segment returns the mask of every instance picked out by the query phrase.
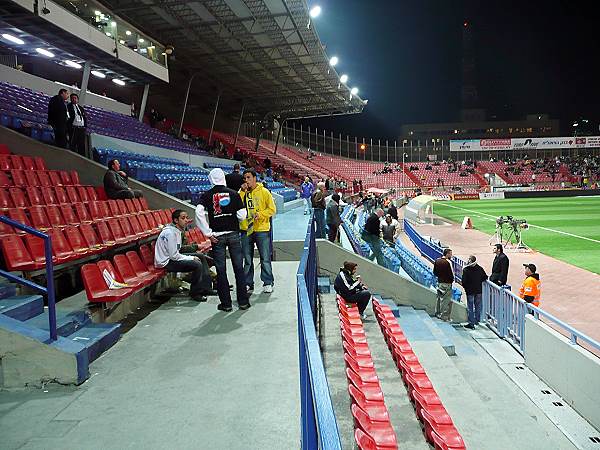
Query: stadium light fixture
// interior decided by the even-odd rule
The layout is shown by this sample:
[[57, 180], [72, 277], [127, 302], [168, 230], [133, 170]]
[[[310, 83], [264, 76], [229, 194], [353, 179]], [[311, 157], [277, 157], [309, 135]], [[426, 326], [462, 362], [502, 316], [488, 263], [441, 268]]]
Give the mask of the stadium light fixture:
[[91, 73], [93, 75], [99, 78], [106, 78], [106, 75], [103, 73], [96, 70], [92, 70]]
[[121, 39], [120, 41], [119, 39], [119, 43], [123, 45], [125, 45], [125, 41]]
[[81, 65], [73, 61], [69, 60], [65, 60], [64, 63], [68, 66], [77, 69], [81, 69], [82, 67]]
[[579, 125], [579, 124], [580, 123], [576, 122], [571, 126], [576, 127], [580, 126]]
[[357, 87], [353, 87], [351, 90], [351, 94], [354, 96], [358, 94], [359, 91]]
[[124, 86], [125, 84], [126, 83], [122, 80], [118, 79], [112, 79], [113, 83], [114, 83], [120, 86]]
[[117, 23], [114, 21], [111, 22], [111, 27], [116, 27]]
[[45, 49], [41, 48], [36, 48], [35, 50], [40, 54], [49, 58], [53, 58], [55, 55], [51, 52]]
[[139, 38], [138, 41], [140, 43], [144, 43], [145, 42], [143, 38]]
[[104, 33], [107, 35], [105, 36], [111, 37], [111, 33], [109, 32]]
[[336, 56], [334, 56], [330, 58], [329, 63], [332, 67], [334, 67], [338, 64], [339, 60], [340, 59]]
[[344, 74], [340, 76], [340, 82], [344, 84], [347, 83], [348, 79], [349, 79], [348, 75]]
[[19, 45], [23, 45], [25, 42], [21, 39], [17, 37], [10, 34], [2, 34], [2, 38], [3, 38], [8, 41], [12, 42]]
[[320, 15], [322, 10], [320, 6], [318, 4], [311, 9], [309, 13], [311, 18], [316, 18]]
[[102, 14], [101, 11], [97, 10], [95, 10], [94, 13], [96, 16], [100, 16]]
[[128, 36], [129, 36], [133, 33], [131, 31], [127, 30], [126, 30], [125, 34]]

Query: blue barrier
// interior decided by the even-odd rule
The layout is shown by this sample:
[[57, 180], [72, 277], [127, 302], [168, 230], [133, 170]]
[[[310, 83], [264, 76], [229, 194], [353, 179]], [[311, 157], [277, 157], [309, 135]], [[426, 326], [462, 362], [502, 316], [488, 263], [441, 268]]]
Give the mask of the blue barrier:
[[311, 214], [304, 244], [304, 248], [297, 273], [297, 297], [299, 352], [301, 412], [301, 450], [341, 450], [341, 441], [329, 390], [316, 329], [317, 315], [317, 294], [318, 278], [314, 215]]
[[44, 240], [46, 275], [47, 285], [45, 288], [29, 280], [24, 279], [4, 270], [0, 270], [0, 275], [8, 279], [17, 283], [22, 284], [40, 293], [47, 295], [49, 320], [49, 332], [51, 341], [57, 340], [56, 310], [53, 268], [52, 257], [52, 250], [51, 237], [35, 229], [12, 220], [4, 216], [0, 216], [0, 221], [13, 227], [34, 235]]

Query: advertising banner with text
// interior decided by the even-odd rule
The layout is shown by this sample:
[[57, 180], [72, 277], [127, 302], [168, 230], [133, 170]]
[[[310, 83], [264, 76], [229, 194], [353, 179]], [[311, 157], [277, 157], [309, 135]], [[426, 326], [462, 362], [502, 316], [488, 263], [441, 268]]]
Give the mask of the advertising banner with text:
[[475, 152], [479, 151], [483, 152], [487, 151], [526, 150], [566, 149], [587, 148], [595, 148], [600, 147], [600, 136], [587, 136], [583, 137], [567, 137], [521, 138], [491, 139], [482, 139], [450, 140], [450, 150], [456, 152]]

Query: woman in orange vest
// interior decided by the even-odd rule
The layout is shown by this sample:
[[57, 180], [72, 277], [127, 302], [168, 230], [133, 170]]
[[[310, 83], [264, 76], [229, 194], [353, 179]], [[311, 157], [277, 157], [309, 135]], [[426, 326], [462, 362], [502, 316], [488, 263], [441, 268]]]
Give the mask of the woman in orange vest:
[[539, 274], [536, 273], [536, 266], [533, 264], [524, 264], [526, 277], [520, 289], [520, 297], [528, 303], [530, 303], [539, 308], [540, 303], [541, 291], [541, 283], [540, 279]]

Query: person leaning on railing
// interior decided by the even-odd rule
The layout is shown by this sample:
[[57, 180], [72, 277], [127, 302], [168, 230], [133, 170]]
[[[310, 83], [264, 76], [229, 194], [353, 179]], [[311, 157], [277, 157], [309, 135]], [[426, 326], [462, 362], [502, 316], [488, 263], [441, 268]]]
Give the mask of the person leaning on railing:
[[541, 283], [539, 275], [536, 271], [537, 269], [534, 264], [523, 264], [525, 271], [525, 278], [519, 292], [520, 296], [524, 301], [533, 305], [539, 308], [541, 295]]
[[366, 285], [363, 284], [360, 280], [360, 275], [356, 274], [358, 267], [356, 263], [345, 261], [334, 283], [334, 288], [338, 295], [342, 297], [347, 303], [353, 303], [357, 305], [360, 315], [363, 320], [367, 317], [365, 311], [371, 298], [371, 294]]

